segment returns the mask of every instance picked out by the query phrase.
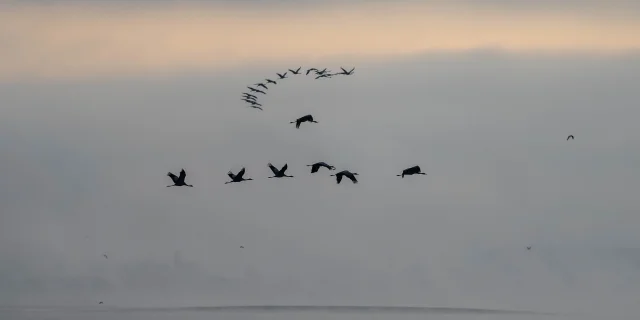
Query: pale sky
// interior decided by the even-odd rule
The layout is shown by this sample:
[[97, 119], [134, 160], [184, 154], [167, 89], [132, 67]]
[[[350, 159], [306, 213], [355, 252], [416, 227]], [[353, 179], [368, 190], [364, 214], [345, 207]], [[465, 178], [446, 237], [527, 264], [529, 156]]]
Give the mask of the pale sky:
[[[295, 5], [265, 1], [258, 6], [232, 5], [227, 1], [122, 3], [59, 1], [50, 3], [9, 1], [0, 5], [0, 166], [0, 300], [4, 304], [51, 304], [92, 305], [101, 299], [112, 305], [341, 304], [414, 305], [576, 311], [611, 310], [631, 315], [640, 295], [639, 211], [640, 167], [639, 92], [640, 74], [639, 6], [632, 2], [584, 1], [584, 5], [490, 1], [481, 6], [473, 2], [332, 2]], [[356, 67], [354, 75], [318, 80], [300, 74], [281, 81], [260, 98], [264, 111], [247, 108], [239, 98], [247, 86], [298, 66], [332, 69]], [[320, 160], [359, 173], [360, 184], [336, 184], [326, 171], [311, 175], [306, 165]], [[176, 173], [184, 167], [194, 188], [168, 188], [167, 171]], [[227, 171], [245, 167], [253, 182], [225, 185]], [[278, 167], [287, 162], [293, 179], [267, 179], [269, 161]], [[418, 164], [428, 176], [396, 177], [403, 168]], [[298, 130], [288, 122], [309, 113], [320, 123], [304, 125]]]

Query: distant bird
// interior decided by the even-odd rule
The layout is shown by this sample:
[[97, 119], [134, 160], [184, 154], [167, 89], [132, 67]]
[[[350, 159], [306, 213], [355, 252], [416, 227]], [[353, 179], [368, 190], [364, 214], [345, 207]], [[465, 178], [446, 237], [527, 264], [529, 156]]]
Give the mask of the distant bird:
[[240, 248], [244, 248], [244, 246], [240, 246]]
[[347, 170], [342, 170], [344, 171], [339, 172], [336, 174], [330, 175], [332, 176], [336, 176], [337, 184], [340, 184], [341, 181], [343, 176], [345, 176], [350, 179], [351, 179], [354, 184], [359, 182], [357, 180], [354, 176], [359, 174], [357, 173], [351, 173], [351, 172]]
[[526, 250], [531, 250], [532, 247], [530, 246], [525, 247], [528, 249]]
[[261, 87], [262, 87], [266, 89], [268, 89], [268, 88], [265, 84], [261, 83], [259, 83], [254, 85]]
[[295, 121], [289, 122], [292, 123], [296, 123], [296, 128], [299, 128], [301, 123], [304, 122], [309, 122], [318, 123], [316, 120], [315, 122], [312, 115], [307, 115], [300, 118], [299, 118]]
[[264, 79], [268, 82], [266, 83], [270, 83], [277, 84], [277, 82], [273, 80], [269, 79]]
[[244, 92], [242, 93], [244, 97], [251, 99], [257, 99], [257, 96], [247, 93]]
[[324, 167], [330, 170], [335, 170], [335, 167], [327, 164], [324, 162], [318, 162], [311, 165], [306, 165], [312, 167], [311, 169], [311, 173], [314, 173], [318, 171], [320, 167]]
[[567, 142], [569, 139], [572, 139], [573, 141], [574, 137], [573, 135], [569, 135], [567, 138]]
[[285, 165], [280, 169], [279, 170], [274, 166], [270, 163], [268, 163], [268, 166], [272, 171], [274, 175], [274, 176], [267, 178], [277, 178], [288, 177], [292, 177], [294, 176], [289, 176], [285, 173], [288, 167], [288, 166], [285, 162]]
[[266, 94], [265, 92], [251, 87], [246, 87], [248, 88], [253, 92], [257, 92], [259, 93]]
[[228, 172], [228, 176], [233, 180], [226, 182], [225, 183], [225, 184], [244, 181], [252, 180], [254, 180], [250, 178], [246, 179], [242, 177], [245, 173], [245, 168], [243, 167], [238, 173], [234, 175], [231, 171]]
[[403, 170], [401, 175], [397, 175], [397, 176], [401, 176], [403, 179], [405, 175], [412, 175], [417, 174], [426, 175], [426, 173], [422, 173], [420, 167], [418, 166], [414, 166]]
[[179, 177], [170, 172], [167, 173], [167, 177], [168, 176], [173, 180], [174, 184], [175, 185], [170, 185], [166, 187], [179, 186], [185, 186], [192, 187], [194, 186], [185, 183], [185, 181], [186, 173], [184, 169], [182, 169]]
[[279, 77], [279, 79], [285, 79], [287, 74], [287, 72], [286, 72], [283, 74], [277, 73], [277, 74]]
[[105, 254], [102, 255], [107, 259], [108, 259], [108, 256]]
[[315, 69], [315, 71], [317, 75], [321, 75], [327, 72], [327, 68], [325, 68], [322, 70]]
[[242, 100], [247, 102], [254, 106], [261, 106], [263, 105], [259, 103], [254, 100], [252, 100], [242, 99]]
[[315, 79], [324, 78], [330, 78], [334, 75], [330, 74], [322, 74], [318, 75]]
[[355, 67], [350, 70], [351, 71], [346, 71], [344, 68], [340, 67], [341, 70], [342, 68], [342, 72], [337, 74], [349, 75], [353, 74], [353, 72], [355, 69]]
[[293, 73], [293, 74], [298, 75], [300, 73], [301, 67], [299, 67], [299, 68], [294, 71], [295, 70], [289, 69], [287, 70]]
[[312, 71], [318, 71], [318, 69], [316, 68], [311, 68], [306, 71], [306, 75], [307, 75]]
[[263, 110], [262, 108], [256, 105], [248, 105], [247, 107], [253, 108], [261, 110]]
[[100, 301], [99, 304], [103, 304], [103, 301]]

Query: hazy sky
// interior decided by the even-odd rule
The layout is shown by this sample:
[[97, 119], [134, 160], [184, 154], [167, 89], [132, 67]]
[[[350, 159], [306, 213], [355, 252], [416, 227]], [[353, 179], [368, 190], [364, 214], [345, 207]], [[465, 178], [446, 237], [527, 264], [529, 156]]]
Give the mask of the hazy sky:
[[[0, 199], [0, 301], [9, 304], [90, 304], [102, 299], [112, 305], [339, 304], [424, 305], [552, 310], [630, 310], [640, 297], [639, 152], [640, 8], [637, 2], [591, 1], [545, 1], [427, 2], [314, 2], [262, 1], [256, 6], [225, 1], [195, 2], [168, 1], [139, 3], [8, 1], [0, 5]], [[300, 75], [277, 82], [261, 100], [264, 112], [248, 108], [238, 99], [246, 86], [298, 66], [323, 68], [356, 67], [355, 75], [318, 80]], [[359, 173], [360, 184], [338, 184], [325, 170], [311, 176], [306, 166], [319, 160]], [[177, 172], [184, 167], [194, 188], [168, 188], [167, 171]], [[227, 171], [245, 167], [253, 182], [225, 185]], [[294, 179], [269, 179], [268, 161], [279, 167], [287, 162]], [[428, 175], [401, 179], [394, 175], [417, 163]], [[288, 122], [312, 113], [319, 124], [305, 124], [298, 130]]]

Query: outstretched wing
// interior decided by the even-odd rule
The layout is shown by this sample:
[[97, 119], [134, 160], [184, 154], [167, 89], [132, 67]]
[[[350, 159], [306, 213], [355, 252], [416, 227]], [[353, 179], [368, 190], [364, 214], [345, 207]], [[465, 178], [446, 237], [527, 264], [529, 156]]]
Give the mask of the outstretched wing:
[[168, 172], [167, 175], [168, 176], [171, 178], [175, 185], [179, 181], [177, 176], [174, 174], [170, 172]]
[[350, 175], [346, 175], [352, 180], [353, 183], [358, 183], [358, 182], [354, 175], [352, 174], [348, 174]]
[[337, 180], [337, 184], [340, 184], [341, 181], [343, 176], [342, 174], [337, 174], [336, 176]]
[[320, 164], [316, 164], [318, 163], [312, 165], [311, 173], [314, 173], [318, 171]]
[[235, 177], [239, 179], [242, 178], [245, 172], [245, 168], [243, 167], [236, 175]]
[[347, 70], [343, 69], [345, 68], [340, 67], [340, 68], [344, 73], [348, 73]]
[[268, 167], [270, 168], [274, 175], [277, 175], [279, 172], [279, 170], [274, 166], [270, 163], [268, 163]]
[[186, 173], [184, 169], [182, 169], [178, 178], [179, 182], [184, 182], [186, 175]]
[[231, 179], [234, 179], [235, 177], [235, 175], [230, 171], [229, 170], [228, 175]]
[[288, 166], [289, 165], [285, 163], [285, 164], [280, 170], [281, 173], [283, 173], [287, 170]]

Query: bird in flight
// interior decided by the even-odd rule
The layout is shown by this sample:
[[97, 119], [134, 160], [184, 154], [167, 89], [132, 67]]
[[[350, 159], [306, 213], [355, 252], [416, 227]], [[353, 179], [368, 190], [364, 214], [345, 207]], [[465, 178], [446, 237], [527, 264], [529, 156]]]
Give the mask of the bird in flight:
[[340, 67], [342, 70], [342, 72], [337, 74], [349, 75], [353, 74], [353, 72], [355, 69], [355, 67], [350, 70], [351, 71], [346, 71], [344, 68]]
[[324, 162], [318, 162], [311, 165], [306, 165], [312, 167], [311, 169], [311, 173], [314, 173], [318, 171], [320, 167], [324, 167], [330, 170], [335, 170], [335, 167], [327, 164]]
[[254, 100], [242, 99], [242, 100], [247, 102], [251, 104], [253, 106], [262, 106], [262, 105]]
[[268, 88], [265, 84], [261, 83], [259, 83], [254, 85], [261, 87], [262, 87], [266, 89], [268, 89]]
[[228, 172], [228, 176], [233, 180], [226, 182], [225, 183], [225, 184], [244, 181], [252, 180], [254, 179], [248, 178], [247, 179], [243, 178], [243, 176], [245, 173], [245, 168], [243, 167], [238, 173], [234, 175], [231, 171]]
[[256, 109], [263, 110], [262, 108], [256, 105], [248, 105], [247, 107], [253, 108]]
[[527, 250], [531, 250], [532, 247], [531, 246], [527, 246]]
[[105, 254], [102, 255], [107, 259], [108, 259], [108, 256]]
[[316, 71], [317, 73], [318, 69], [316, 68], [311, 68], [306, 71], [306, 75], [307, 75], [312, 71]]
[[265, 92], [251, 87], [246, 87], [248, 88], [253, 92], [257, 92], [259, 93], [266, 94]]
[[299, 68], [294, 71], [295, 70], [289, 69], [287, 70], [293, 73], [293, 74], [298, 75], [300, 73], [301, 67], [299, 67]]
[[244, 92], [242, 93], [245, 98], [252, 99], [257, 99], [257, 96], [247, 93]]
[[240, 246], [240, 248], [244, 248], [244, 246]]
[[285, 165], [280, 169], [278, 169], [270, 163], [268, 163], [268, 166], [272, 171], [274, 175], [274, 176], [267, 178], [277, 178], [288, 177], [292, 177], [294, 176], [289, 176], [285, 173], [288, 167], [288, 166], [285, 162]]
[[279, 77], [279, 79], [284, 79], [288, 77], [286, 77], [287, 73], [286, 71], [284, 74], [277, 73], [277, 74]]
[[332, 74], [326, 73], [328, 74], [322, 74], [318, 75], [315, 79], [326, 78], [330, 78], [334, 75]]
[[417, 174], [426, 175], [426, 173], [422, 173], [420, 167], [418, 166], [414, 166], [403, 170], [401, 175], [397, 175], [397, 176], [401, 176], [403, 179], [405, 175], [412, 175]]
[[574, 137], [573, 135], [569, 135], [567, 138], [567, 142], [569, 139], [572, 139], [573, 141]]
[[103, 301], [100, 301], [99, 304], [103, 304]]
[[185, 183], [185, 181], [186, 173], [184, 169], [182, 169], [179, 177], [174, 174], [170, 172], [167, 173], [167, 177], [168, 176], [173, 180], [174, 184], [172, 185], [167, 186], [167, 187], [178, 186], [185, 186], [192, 187], [194, 186]]
[[336, 176], [337, 185], [338, 183], [339, 185], [341, 181], [343, 176], [345, 176], [350, 179], [351, 179], [354, 184], [359, 182], [357, 180], [354, 176], [359, 174], [357, 173], [351, 173], [351, 172], [347, 170], [342, 170], [344, 171], [339, 172], [336, 174], [330, 175], [332, 176]]
[[299, 128], [301, 123], [304, 122], [309, 122], [318, 123], [316, 120], [315, 122], [312, 115], [307, 115], [300, 118], [299, 118], [295, 121], [289, 122], [292, 123], [296, 123], [296, 128]]
[[269, 79], [265, 79], [267, 83], [277, 84], [277, 82], [273, 80]]

